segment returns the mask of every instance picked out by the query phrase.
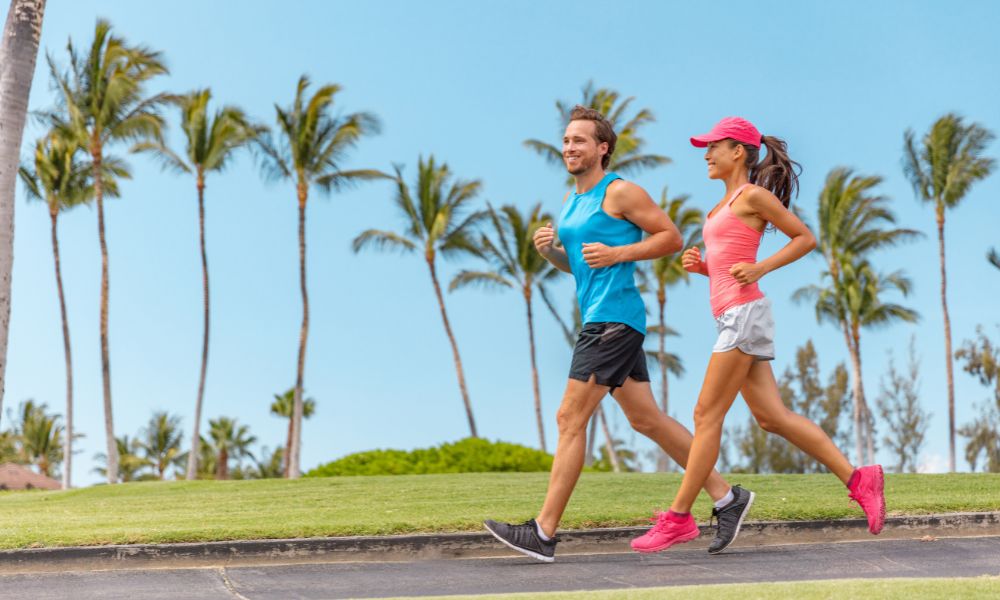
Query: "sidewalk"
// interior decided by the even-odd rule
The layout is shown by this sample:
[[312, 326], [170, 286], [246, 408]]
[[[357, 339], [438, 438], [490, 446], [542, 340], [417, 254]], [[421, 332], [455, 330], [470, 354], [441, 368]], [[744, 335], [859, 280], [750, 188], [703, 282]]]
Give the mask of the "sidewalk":
[[[106, 569], [136, 569], [309, 563], [403, 561], [450, 558], [506, 556], [512, 553], [486, 532], [462, 532], [458, 533], [217, 542], [24, 549], [0, 552], [0, 574]], [[797, 543], [844, 542], [873, 539], [863, 518], [842, 520], [789, 521], [761, 521], [744, 523], [735, 547]], [[879, 539], [909, 539], [1000, 535], [1000, 512], [985, 512], [889, 517]], [[646, 530], [639, 527], [560, 531], [560, 555], [628, 551], [628, 541]], [[702, 537], [685, 546], [692, 548], [706, 547], [711, 537], [709, 527], [702, 526]]]

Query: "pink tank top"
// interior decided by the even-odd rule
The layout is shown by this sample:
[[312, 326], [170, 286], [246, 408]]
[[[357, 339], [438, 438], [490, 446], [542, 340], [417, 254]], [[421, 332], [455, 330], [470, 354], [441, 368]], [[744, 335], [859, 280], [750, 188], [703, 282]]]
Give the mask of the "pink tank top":
[[744, 223], [730, 209], [732, 203], [749, 184], [745, 184], [737, 189], [728, 201], [706, 220], [703, 227], [703, 237], [706, 248], [706, 256], [705, 260], [710, 284], [710, 302], [713, 315], [717, 318], [732, 307], [747, 303], [764, 297], [756, 282], [745, 286], [740, 285], [729, 272], [732, 266], [737, 263], [756, 263], [757, 253], [763, 234]]

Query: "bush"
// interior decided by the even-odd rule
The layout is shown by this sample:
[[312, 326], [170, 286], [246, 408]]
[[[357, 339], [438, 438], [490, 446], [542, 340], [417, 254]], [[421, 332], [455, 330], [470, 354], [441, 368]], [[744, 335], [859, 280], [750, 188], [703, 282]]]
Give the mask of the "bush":
[[306, 477], [316, 477], [362, 475], [387, 475], [486, 472], [542, 472], [550, 470], [553, 457], [541, 451], [516, 444], [501, 442], [493, 442], [479, 438], [467, 438], [453, 443], [446, 443], [436, 447], [414, 450], [409, 452], [398, 450], [375, 450], [356, 453], [319, 466], [305, 474]]

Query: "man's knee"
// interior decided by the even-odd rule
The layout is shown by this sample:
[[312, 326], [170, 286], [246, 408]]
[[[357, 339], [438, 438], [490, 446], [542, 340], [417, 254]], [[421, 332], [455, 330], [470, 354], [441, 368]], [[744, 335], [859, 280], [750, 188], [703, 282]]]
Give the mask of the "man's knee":
[[557, 412], [556, 419], [559, 432], [561, 436], [571, 435], [585, 432], [590, 416], [576, 403], [570, 404], [565, 402]]
[[787, 413], [781, 413], [779, 414], [754, 414], [754, 417], [760, 427], [765, 431], [771, 433], [779, 434], [783, 431], [785, 423], [787, 422]]
[[658, 423], [654, 415], [644, 414], [630, 414], [628, 417], [630, 425], [635, 431], [645, 436], [649, 437], [656, 431]]

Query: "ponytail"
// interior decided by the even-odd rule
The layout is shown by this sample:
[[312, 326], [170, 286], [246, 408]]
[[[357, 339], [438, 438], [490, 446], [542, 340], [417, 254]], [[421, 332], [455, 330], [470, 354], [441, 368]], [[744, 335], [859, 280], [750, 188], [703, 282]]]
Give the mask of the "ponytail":
[[788, 157], [786, 142], [776, 137], [761, 135], [761, 143], [767, 150], [764, 160], [759, 163], [759, 148], [749, 144], [742, 144], [747, 152], [746, 165], [748, 169], [749, 181], [771, 191], [788, 209], [792, 196], [798, 194], [798, 176], [801, 171], [801, 165]]

